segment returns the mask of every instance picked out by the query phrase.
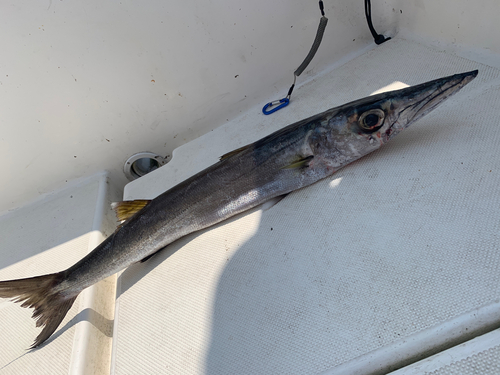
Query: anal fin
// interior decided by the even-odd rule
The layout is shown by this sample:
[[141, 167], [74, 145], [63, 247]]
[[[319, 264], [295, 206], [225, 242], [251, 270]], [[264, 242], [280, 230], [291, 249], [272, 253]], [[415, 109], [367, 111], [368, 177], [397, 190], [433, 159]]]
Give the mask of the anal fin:
[[272, 208], [273, 207], [289, 194], [288, 192], [287, 194], [285, 194], [272, 198], [261, 205], [261, 209], [264, 211], [266, 211]]
[[160, 248], [162, 249], [158, 250], [155, 252], [147, 256], [139, 261], [140, 263], [144, 263], [145, 262], [157, 254], [165, 248]]

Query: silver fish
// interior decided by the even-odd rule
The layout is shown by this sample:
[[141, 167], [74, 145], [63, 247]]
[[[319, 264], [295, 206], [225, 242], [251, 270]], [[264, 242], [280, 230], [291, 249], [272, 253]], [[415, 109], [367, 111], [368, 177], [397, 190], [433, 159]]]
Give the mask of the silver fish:
[[22, 302], [22, 307], [34, 308], [33, 317], [37, 326], [43, 328], [31, 347], [36, 347], [48, 339], [57, 328], [79, 294], [82, 290], [136, 262], [147, 259], [172, 242], [188, 234], [213, 225], [274, 198], [282, 197], [294, 190], [302, 188], [331, 175], [346, 165], [379, 148], [411, 124], [432, 110], [475, 78], [479, 72], [476, 70], [435, 80], [412, 87], [367, 97], [326, 111], [290, 125], [246, 146], [222, 156], [220, 161], [174, 187], [150, 201], [120, 202], [115, 208], [120, 219], [126, 219], [125, 223], [84, 258], [71, 267], [58, 273], [23, 279], [0, 282], [0, 298], [11, 298], [16, 302]]

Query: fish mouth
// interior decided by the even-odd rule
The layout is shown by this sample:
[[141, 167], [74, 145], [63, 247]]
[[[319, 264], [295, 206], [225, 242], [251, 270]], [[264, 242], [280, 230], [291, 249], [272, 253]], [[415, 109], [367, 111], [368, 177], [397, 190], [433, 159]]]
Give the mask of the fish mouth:
[[447, 99], [453, 95], [475, 78], [478, 74], [478, 70], [471, 71], [441, 78], [418, 85], [399, 90], [392, 100], [397, 112], [396, 119], [383, 135], [388, 140], [395, 136], [399, 132], [430, 112]]

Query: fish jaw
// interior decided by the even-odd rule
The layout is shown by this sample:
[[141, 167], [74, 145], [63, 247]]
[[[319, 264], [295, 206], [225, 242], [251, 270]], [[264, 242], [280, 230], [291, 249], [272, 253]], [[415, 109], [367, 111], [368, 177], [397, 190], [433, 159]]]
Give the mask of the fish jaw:
[[437, 107], [475, 78], [479, 72], [475, 70], [438, 79], [407, 88], [379, 94], [358, 100], [343, 106], [343, 114], [347, 120], [347, 131], [368, 138], [375, 137], [379, 139], [381, 144], [387, 143], [391, 139], [413, 123]]
[[388, 141], [403, 130], [422, 117], [434, 109], [465, 86], [477, 76], [478, 70], [468, 72], [454, 75], [442, 78], [415, 86], [396, 91], [390, 99], [388, 128], [382, 131], [384, 143]]
[[478, 72], [477, 70], [442, 78], [418, 85], [398, 90], [383, 93], [360, 99], [325, 112], [315, 120], [317, 124], [306, 142], [315, 159], [310, 163], [310, 167], [323, 168], [327, 171], [335, 171], [355, 160], [376, 150], [393, 138], [403, 130], [438, 106], [475, 78]]

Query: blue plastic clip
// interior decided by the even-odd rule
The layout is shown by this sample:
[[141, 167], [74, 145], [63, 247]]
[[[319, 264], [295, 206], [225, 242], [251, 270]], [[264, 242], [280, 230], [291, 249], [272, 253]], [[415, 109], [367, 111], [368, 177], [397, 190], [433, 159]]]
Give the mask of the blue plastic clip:
[[[288, 105], [290, 101], [289, 98], [285, 98], [268, 103], [263, 107], [262, 111], [264, 115], [269, 115], [284, 107]], [[267, 109], [273, 106], [275, 106], [275, 107], [269, 110]], [[276, 105], [280, 103], [282, 104], [278, 105]]]

